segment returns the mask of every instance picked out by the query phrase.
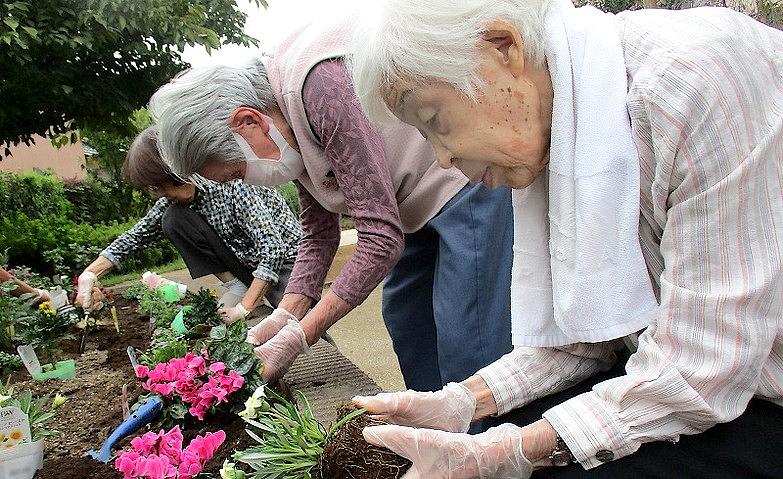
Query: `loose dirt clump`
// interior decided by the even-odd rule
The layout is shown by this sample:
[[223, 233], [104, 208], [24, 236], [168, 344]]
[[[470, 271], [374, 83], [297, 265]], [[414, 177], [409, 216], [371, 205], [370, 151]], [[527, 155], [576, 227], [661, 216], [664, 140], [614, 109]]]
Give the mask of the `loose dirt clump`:
[[[366, 442], [363, 437], [362, 432], [364, 427], [385, 424], [365, 414], [350, 421], [342, 427], [328, 440], [313, 477], [323, 479], [398, 479], [410, 468], [411, 462], [387, 449], [377, 447]], [[346, 404], [338, 407], [338, 418], [344, 417], [355, 409], [352, 405]]]

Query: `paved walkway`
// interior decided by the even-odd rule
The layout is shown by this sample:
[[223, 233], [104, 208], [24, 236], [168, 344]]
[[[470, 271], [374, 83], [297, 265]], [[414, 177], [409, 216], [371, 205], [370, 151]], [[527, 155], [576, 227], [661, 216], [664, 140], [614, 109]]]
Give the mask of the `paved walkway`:
[[[396, 356], [393, 351], [391, 341], [383, 323], [381, 315], [381, 285], [368, 298], [365, 302], [342, 319], [329, 330], [341, 353], [362, 370], [385, 391], [396, 391], [405, 389]], [[205, 288], [215, 289], [220, 296], [225, 290], [220, 286], [221, 282], [213, 276], [209, 276], [195, 280], [191, 278], [187, 269], [183, 269], [162, 274], [167, 278], [188, 285], [190, 290]]]

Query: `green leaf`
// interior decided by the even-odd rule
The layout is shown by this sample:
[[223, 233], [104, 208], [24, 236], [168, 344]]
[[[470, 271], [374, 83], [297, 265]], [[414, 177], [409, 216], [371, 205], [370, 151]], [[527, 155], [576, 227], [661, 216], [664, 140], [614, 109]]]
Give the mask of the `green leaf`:
[[35, 39], [39, 38], [38, 37], [38, 30], [32, 27], [28, 26], [22, 26], [23, 30], [31, 37]]
[[9, 26], [12, 30], [16, 30], [19, 25], [19, 21], [12, 17], [8, 17], [10, 18], [6, 18], [3, 20], [5, 24]]

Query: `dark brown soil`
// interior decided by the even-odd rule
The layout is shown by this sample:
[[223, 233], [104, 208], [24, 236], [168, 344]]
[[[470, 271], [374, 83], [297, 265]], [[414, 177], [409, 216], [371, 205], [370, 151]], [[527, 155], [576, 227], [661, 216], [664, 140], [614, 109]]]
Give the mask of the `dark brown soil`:
[[[316, 472], [313, 476], [322, 479], [399, 479], [411, 466], [410, 461], [395, 454], [387, 449], [374, 446], [364, 440], [362, 433], [363, 427], [384, 424], [365, 415], [361, 415], [343, 426], [329, 441], [325, 447]], [[348, 404], [340, 407], [338, 411], [338, 417], [342, 418], [354, 410], [352, 405]]]
[[[126, 352], [127, 346], [144, 349], [148, 346], [150, 337], [148, 317], [137, 314], [135, 301], [128, 301], [119, 297], [114, 303], [120, 319], [121, 334], [117, 334], [108, 312], [98, 328], [88, 335], [84, 354], [78, 355], [78, 340], [62, 341], [62, 359], [74, 358], [77, 364], [77, 377], [71, 381], [15, 382], [17, 389], [32, 388], [37, 394], [60, 393], [68, 399], [50, 423], [51, 427], [63, 433], [58, 437], [46, 438], [44, 466], [35, 477], [39, 479], [121, 479], [123, 475], [114, 470], [112, 461], [108, 465], [84, 456], [88, 449], [99, 449], [103, 442], [122, 421], [121, 393], [123, 385], [127, 383], [129, 400], [132, 405], [142, 390], [134, 374]], [[228, 437], [204, 471], [217, 473], [225, 460], [238, 446], [241, 450], [249, 445], [250, 439], [244, 432], [244, 422], [237, 416], [230, 413], [209, 418], [204, 422], [190, 421], [182, 428], [186, 443], [199, 434], [223, 429]], [[114, 450], [128, 446], [130, 438], [125, 438]]]

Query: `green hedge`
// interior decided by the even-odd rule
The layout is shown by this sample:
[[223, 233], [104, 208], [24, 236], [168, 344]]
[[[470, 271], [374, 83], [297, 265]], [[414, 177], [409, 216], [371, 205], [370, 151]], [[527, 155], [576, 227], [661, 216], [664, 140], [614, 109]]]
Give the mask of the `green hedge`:
[[[100, 252], [118, 236], [135, 224], [136, 218], [123, 218], [118, 213], [117, 197], [100, 179], [93, 179], [82, 182], [65, 184], [58, 178], [48, 173], [33, 172], [17, 174], [0, 174], [0, 251], [7, 251], [7, 263], [14, 266], [25, 265], [45, 275], [60, 274], [77, 274], [97, 257]], [[145, 269], [176, 260], [179, 256], [172, 244], [165, 241], [129, 257], [123, 264], [125, 270]], [[134, 199], [133, 210], [144, 213], [151, 202], [144, 194]]]
[[277, 187], [277, 190], [294, 213], [298, 219], [300, 215], [300, 207], [297, 188], [293, 182], [289, 182], [284, 184]]

